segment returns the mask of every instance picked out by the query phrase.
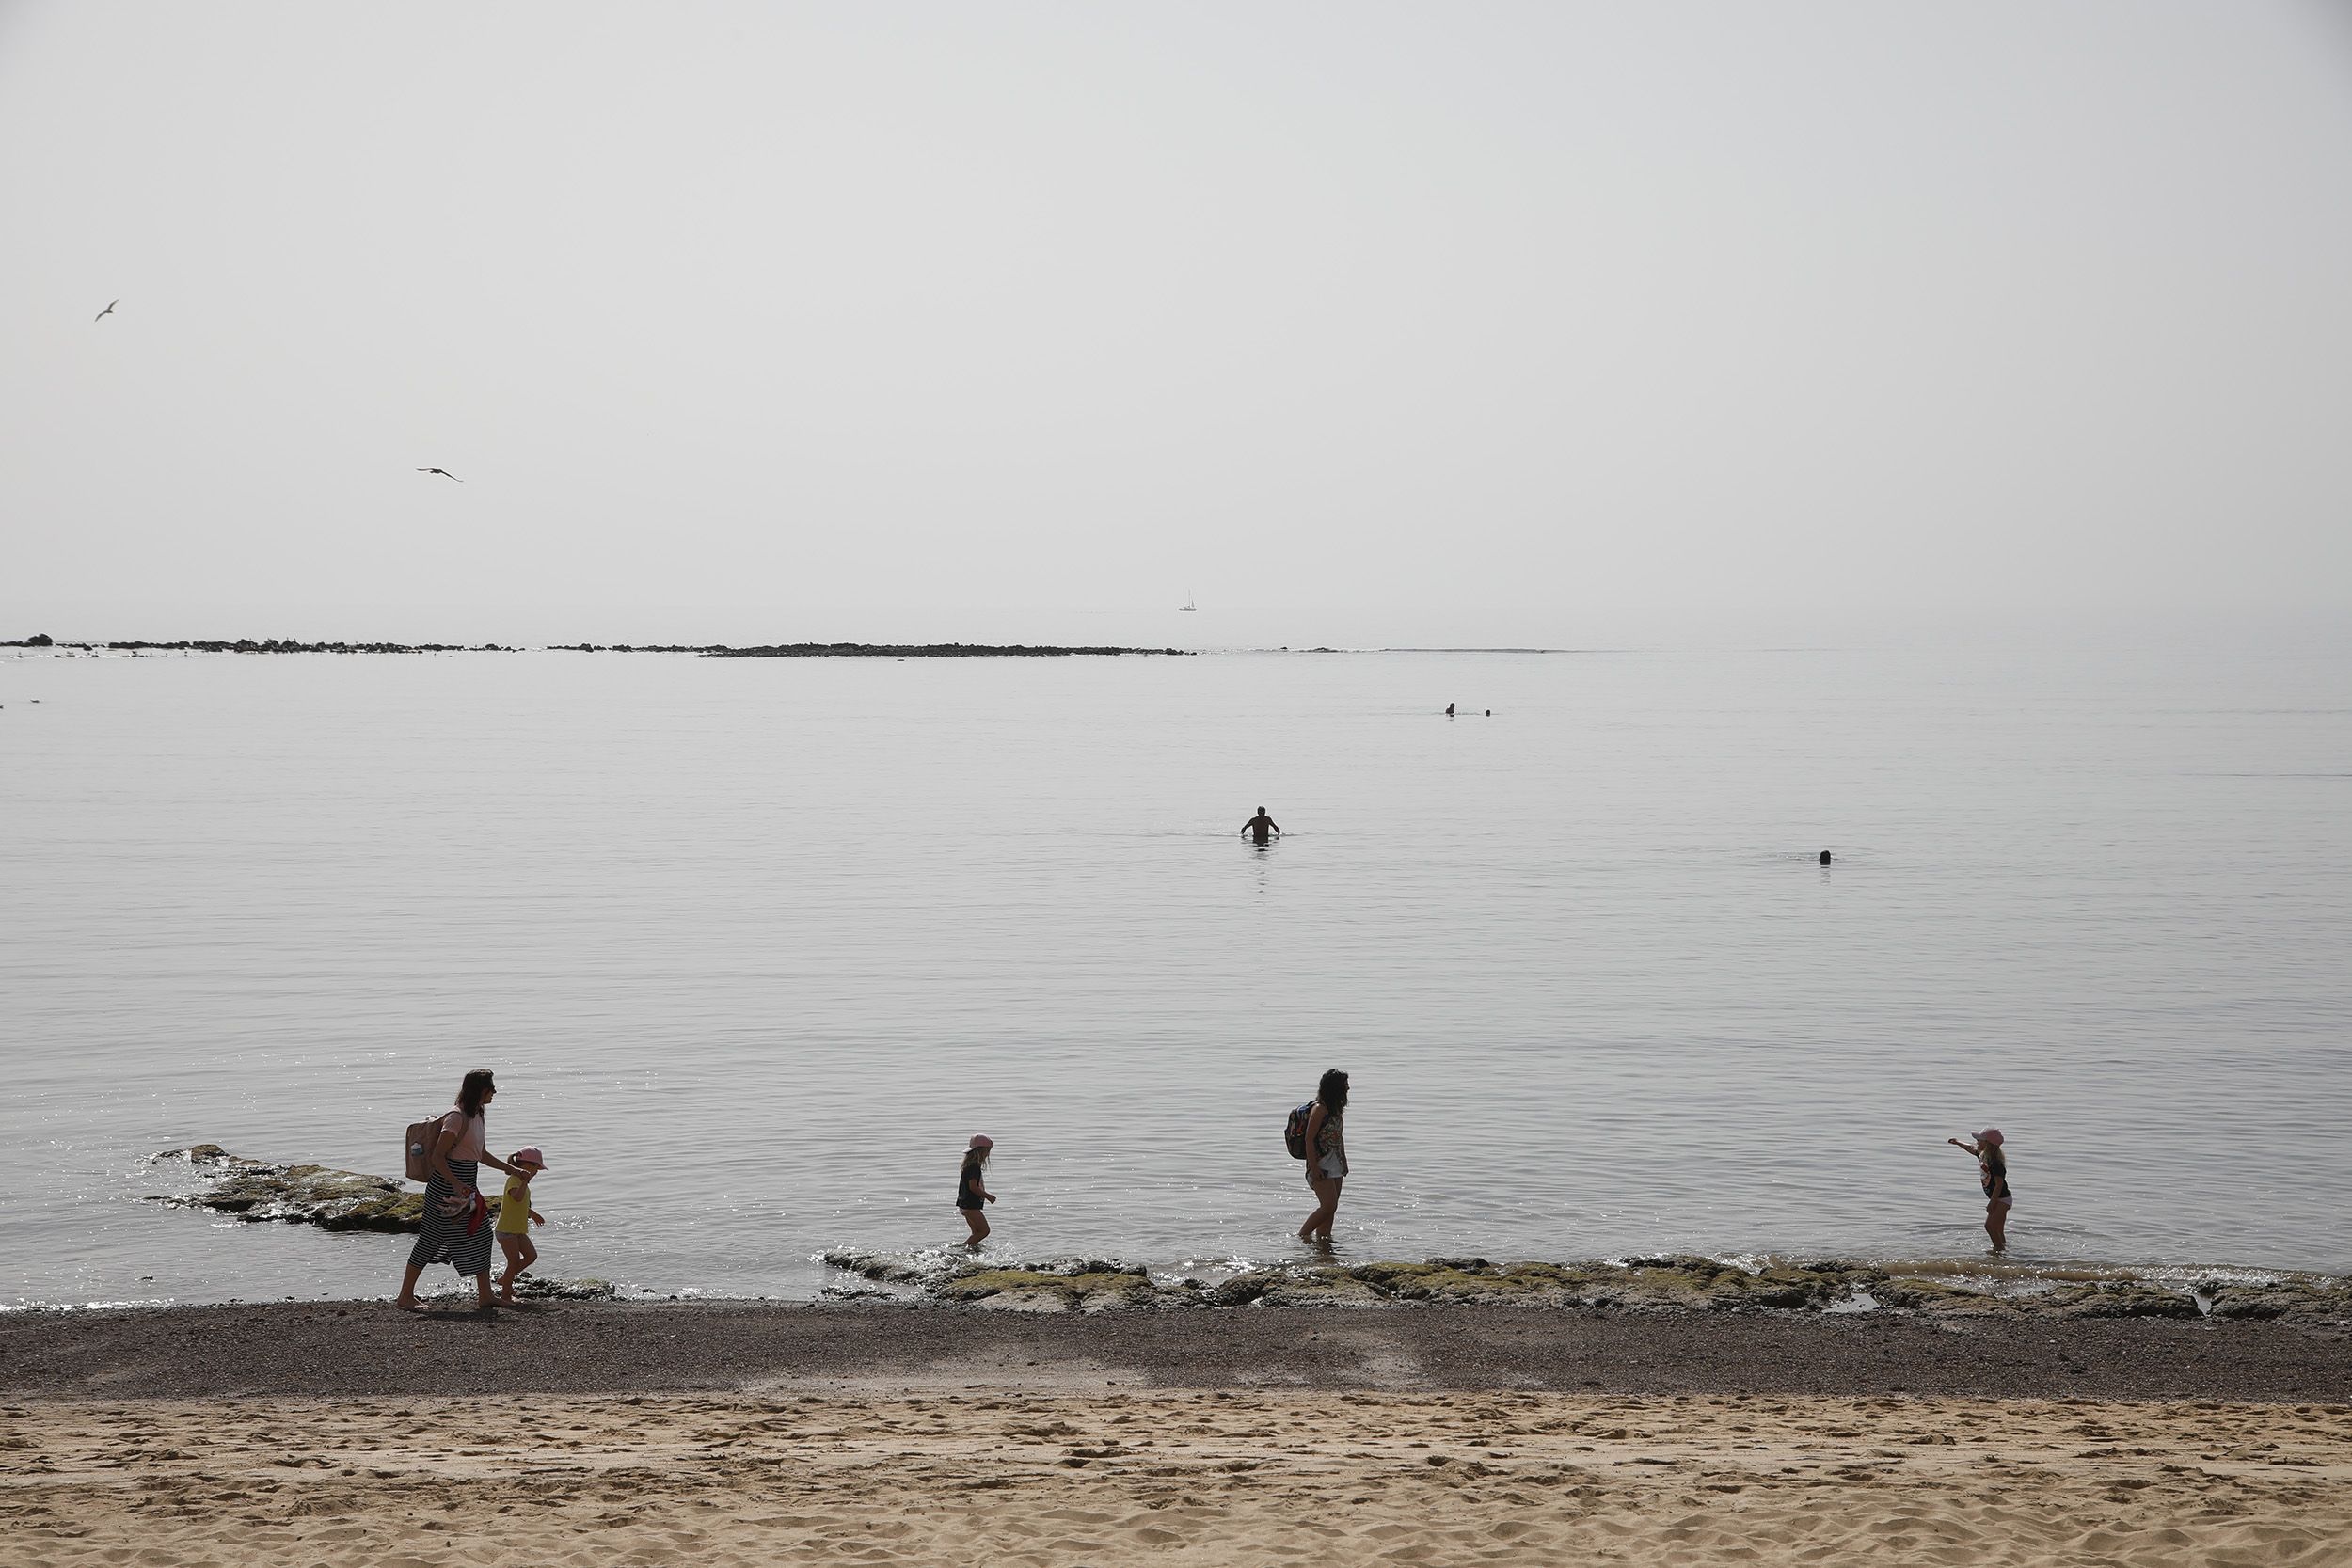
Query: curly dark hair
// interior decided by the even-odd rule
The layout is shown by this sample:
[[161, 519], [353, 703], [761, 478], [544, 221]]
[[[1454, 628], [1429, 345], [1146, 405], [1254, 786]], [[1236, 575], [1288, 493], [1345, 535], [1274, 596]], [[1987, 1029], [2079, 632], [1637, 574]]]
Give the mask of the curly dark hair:
[[468, 1071], [464, 1076], [457, 1097], [457, 1108], [469, 1117], [480, 1116], [485, 1097], [495, 1090], [494, 1075], [490, 1069], [478, 1069]]
[[1349, 1094], [1349, 1075], [1343, 1070], [1333, 1069], [1324, 1072], [1319, 1082], [1316, 1096], [1317, 1101], [1323, 1104], [1329, 1115], [1336, 1116], [1343, 1114]]

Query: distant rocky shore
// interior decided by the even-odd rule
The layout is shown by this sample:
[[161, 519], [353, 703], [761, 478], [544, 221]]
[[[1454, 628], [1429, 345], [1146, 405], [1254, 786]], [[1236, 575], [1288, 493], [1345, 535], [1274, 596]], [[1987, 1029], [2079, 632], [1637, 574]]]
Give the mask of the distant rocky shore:
[[904, 644], [829, 643], [804, 642], [738, 647], [722, 644], [701, 645], [597, 645], [592, 644], [550, 645], [550, 651], [688, 654], [724, 658], [814, 657], [850, 657], [936, 658], [996, 657], [1043, 657], [1081, 656], [1103, 657], [1129, 655], [1185, 657], [1185, 650], [1097, 645], [1073, 646], [1012, 644], [1005, 645], [952, 643]]
[[[549, 644], [547, 651], [683, 654], [710, 657], [875, 657], [915, 658], [1003, 657], [1139, 656], [1185, 657], [1185, 650], [1173, 648], [949, 643], [909, 644], [824, 643], [810, 642], [737, 647], [724, 644], [684, 645], [581, 644]], [[50, 648], [81, 652], [168, 652], [230, 654], [406, 654], [526, 651], [511, 645], [327, 641], [312, 642], [277, 639], [73, 641], [39, 634], [28, 638], [0, 641], [0, 647]]]
[[491, 643], [468, 644], [324, 641], [314, 642], [277, 639], [150, 641], [72, 641], [38, 635], [24, 639], [0, 641], [0, 647], [55, 648], [85, 652], [196, 652], [220, 654], [411, 654], [466, 652], [518, 652], [522, 649]]

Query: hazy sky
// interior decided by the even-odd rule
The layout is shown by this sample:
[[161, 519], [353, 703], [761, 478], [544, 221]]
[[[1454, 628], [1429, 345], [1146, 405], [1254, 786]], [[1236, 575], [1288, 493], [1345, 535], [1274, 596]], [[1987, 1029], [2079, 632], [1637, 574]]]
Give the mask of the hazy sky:
[[1345, 4], [122, 5], [73, 0], [0, 9], [0, 635], [106, 606], [561, 605], [1167, 608], [1188, 588], [1217, 606], [2001, 606], [2352, 603], [2352, 21], [2321, 3]]

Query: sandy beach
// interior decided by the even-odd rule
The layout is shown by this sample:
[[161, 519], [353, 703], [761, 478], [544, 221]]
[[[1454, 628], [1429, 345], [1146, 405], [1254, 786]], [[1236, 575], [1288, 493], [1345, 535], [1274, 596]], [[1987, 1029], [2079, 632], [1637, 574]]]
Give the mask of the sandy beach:
[[0, 1323], [0, 1559], [42, 1568], [107, 1564], [934, 1563], [1594, 1562], [2343, 1563], [2352, 1551], [2352, 1372], [2341, 1333], [2269, 1325], [2090, 1321], [1980, 1336], [1927, 1323], [1763, 1314], [1596, 1314], [1498, 1308], [1243, 1310], [1050, 1317], [935, 1308], [559, 1306], [486, 1320], [400, 1318], [375, 1303], [30, 1315]]
[[2343, 1563], [2352, 1540], [2352, 1410], [2236, 1403], [1446, 1393], [1161, 1391], [1104, 1397], [996, 1391], [882, 1396], [520, 1396], [513, 1399], [56, 1402], [8, 1409], [0, 1555], [30, 1568], [110, 1564], [928, 1563], [1592, 1562]]

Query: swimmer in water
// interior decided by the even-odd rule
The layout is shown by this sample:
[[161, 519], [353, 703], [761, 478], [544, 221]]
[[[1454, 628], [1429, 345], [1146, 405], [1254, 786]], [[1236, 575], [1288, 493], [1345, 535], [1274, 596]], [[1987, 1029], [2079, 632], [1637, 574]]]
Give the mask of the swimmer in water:
[[1262, 846], [1267, 845], [1272, 837], [1279, 837], [1282, 832], [1267, 814], [1263, 805], [1257, 809], [1257, 814], [1239, 832], [1252, 837], [1255, 844]]

